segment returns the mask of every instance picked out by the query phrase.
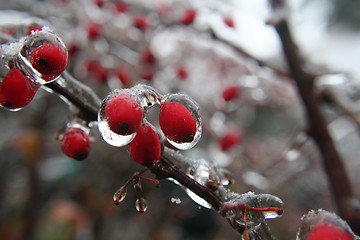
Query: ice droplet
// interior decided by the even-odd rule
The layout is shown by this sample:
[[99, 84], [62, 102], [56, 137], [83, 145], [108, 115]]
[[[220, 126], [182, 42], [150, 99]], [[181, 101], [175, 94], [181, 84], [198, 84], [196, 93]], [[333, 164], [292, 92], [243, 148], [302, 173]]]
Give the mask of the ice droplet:
[[125, 198], [127, 193], [126, 188], [127, 187], [123, 186], [119, 189], [118, 189], [113, 196], [114, 203], [117, 205], [119, 205], [121, 201], [122, 202]]
[[148, 207], [147, 201], [144, 199], [140, 197], [140, 198], [137, 199], [135, 204], [136, 208], [137, 211], [141, 213], [143, 213], [147, 211]]
[[181, 204], [181, 199], [180, 198], [176, 198], [172, 197], [171, 200], [171, 202], [177, 204]]
[[199, 140], [200, 140], [202, 132], [202, 128], [200, 112], [199, 107], [195, 102], [186, 95], [184, 94], [167, 94], [162, 101], [163, 103], [166, 101], [173, 102], [177, 102], [181, 104], [187, 108], [194, 119], [196, 123], [196, 130], [195, 135], [192, 141], [190, 142], [178, 143], [171, 140], [167, 138], [168, 142], [172, 145], [178, 149], [182, 150], [186, 150], [191, 148], [196, 145]]
[[151, 107], [155, 105], [159, 105], [160, 104], [160, 100], [162, 97], [155, 89], [147, 85], [143, 84], [138, 84], [133, 87], [128, 90], [130, 90], [130, 94], [135, 97], [140, 104], [142, 108], [146, 109]]
[[[204, 160], [199, 160], [199, 161], [196, 166], [190, 167], [186, 172], [188, 176], [196, 181], [202, 185], [204, 185], [209, 181], [210, 175], [210, 167], [206, 161]], [[207, 201], [200, 197], [190, 190], [186, 188], [185, 189], [185, 190], [189, 197], [198, 204], [206, 208], [211, 209], [212, 207]]]

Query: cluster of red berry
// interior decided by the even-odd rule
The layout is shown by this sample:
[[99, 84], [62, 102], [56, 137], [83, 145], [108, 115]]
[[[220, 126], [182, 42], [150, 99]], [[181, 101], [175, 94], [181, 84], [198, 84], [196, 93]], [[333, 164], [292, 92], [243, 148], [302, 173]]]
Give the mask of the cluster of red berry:
[[20, 50], [13, 55], [9, 56], [6, 50], [2, 51], [1, 56], [2, 60], [6, 60], [8, 71], [1, 81], [0, 88], [0, 103], [2, 107], [13, 111], [18, 110], [30, 103], [40, 86], [49, 82], [56, 80], [63, 72], [67, 66], [68, 58], [67, 52], [65, 46], [59, 38], [47, 29], [41, 29], [37, 28], [32, 30], [28, 35], [21, 39], [16, 43], [8, 43], [13, 45], [11, 46], [18, 44]]
[[[136, 162], [146, 166], [149, 166], [158, 161], [161, 157], [163, 146], [163, 136], [167, 139], [170, 144], [179, 149], [188, 149], [194, 146], [200, 138], [201, 130], [201, 126], [199, 112], [197, 105], [185, 95], [179, 94], [170, 94], [163, 96], [151, 87], [139, 84], [129, 89], [114, 90], [103, 102], [99, 112], [99, 129], [105, 141], [114, 146], [121, 146], [128, 145], [128, 151], [132, 159]], [[160, 107], [158, 120], [160, 128], [159, 132], [147, 119], [147, 113], [150, 108], [156, 105]]]

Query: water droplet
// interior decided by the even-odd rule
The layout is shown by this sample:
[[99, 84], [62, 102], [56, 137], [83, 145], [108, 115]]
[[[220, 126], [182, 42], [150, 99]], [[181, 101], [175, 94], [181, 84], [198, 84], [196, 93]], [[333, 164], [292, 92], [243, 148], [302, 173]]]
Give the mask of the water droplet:
[[277, 208], [280, 210], [268, 211], [264, 211], [263, 214], [265, 218], [276, 218], [281, 216], [285, 205], [281, 199], [275, 196], [268, 194], [258, 194], [256, 198], [257, 198], [258, 206], [261, 208], [267, 208], [274, 207], [275, 209]]
[[185, 190], [188, 196], [195, 202], [201, 206], [205, 208], [211, 209], [212, 207], [207, 201], [200, 197], [196, 194], [190, 190], [186, 188]]
[[146, 212], [148, 208], [148, 204], [147, 204], [146, 200], [140, 197], [140, 198], [137, 199], [135, 204], [136, 208], [137, 211], [141, 213], [142, 213]]
[[231, 172], [226, 169], [222, 168], [218, 169], [217, 170], [220, 181], [220, 184], [224, 185], [222, 186], [227, 186], [234, 183], [235, 181], [235, 180]]
[[36, 31], [26, 37], [24, 40], [23, 46], [19, 52], [16, 59], [16, 66], [26, 74], [30, 79], [36, 83], [45, 84], [56, 80], [62, 74], [66, 67], [68, 59], [68, 55], [66, 47], [62, 40], [57, 35], [53, 34], [49, 28], [45, 27], [40, 31]]
[[146, 109], [151, 107], [155, 105], [159, 105], [160, 104], [160, 100], [162, 97], [155, 89], [147, 85], [143, 84], [138, 84], [133, 87], [129, 89], [131, 91], [131, 95], [132, 95], [137, 98], [137, 100], [140, 104], [142, 108]]
[[196, 123], [196, 128], [195, 135], [191, 137], [192, 141], [187, 141], [180, 143], [171, 140], [171, 139], [167, 138], [168, 142], [172, 145], [178, 149], [182, 150], [186, 150], [191, 148], [195, 145], [196, 145], [200, 138], [202, 133], [202, 127], [200, 114], [198, 105], [191, 99], [186, 95], [184, 94], [167, 94], [162, 101], [162, 103], [169, 102], [177, 102], [181, 104], [187, 108], [187, 109], [193, 117]]
[[119, 205], [121, 201], [122, 202], [125, 198], [127, 193], [126, 188], [124, 185], [123, 187], [121, 187], [118, 191], [117, 190], [113, 196], [114, 203], [117, 205]]
[[177, 204], [181, 204], [181, 199], [179, 198], [173, 198], [175, 197], [171, 198], [171, 202]]

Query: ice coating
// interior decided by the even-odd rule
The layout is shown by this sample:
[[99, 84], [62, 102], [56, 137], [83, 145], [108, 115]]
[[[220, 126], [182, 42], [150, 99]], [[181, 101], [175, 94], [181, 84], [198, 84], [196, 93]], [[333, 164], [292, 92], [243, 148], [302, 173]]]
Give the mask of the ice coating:
[[127, 194], [126, 186], [123, 186], [115, 192], [113, 196], [113, 200], [116, 205], [120, 204], [120, 202], [122, 202], [125, 198]]
[[53, 34], [49, 28], [43, 27], [41, 31], [36, 31], [25, 37], [23, 41], [23, 45], [17, 55], [16, 62], [16, 66], [26, 74], [30, 79], [36, 83], [45, 84], [54, 81], [62, 74], [66, 67], [68, 59], [68, 55], [66, 47], [62, 40], [57, 35]]
[[163, 105], [170, 102], [175, 102], [180, 104], [186, 108], [189, 112], [195, 121], [196, 127], [194, 136], [193, 136], [191, 141], [178, 142], [173, 139], [167, 135], [163, 130], [163, 132], [169, 143], [178, 149], [182, 150], [186, 150], [191, 148], [197, 144], [197, 143], [200, 139], [202, 131], [202, 127], [200, 114], [198, 105], [191, 99], [186, 95], [184, 94], [167, 94], [162, 101], [162, 105]]
[[320, 209], [318, 210], [312, 210], [302, 217], [302, 223], [297, 234], [297, 240], [316, 239], [329, 239], [356, 240], [360, 238], [354, 234], [348, 224], [342, 219], [334, 213]]
[[146, 212], [148, 208], [148, 204], [146, 200], [140, 197], [140, 198], [137, 199], [135, 204], [136, 208], [137, 211], [141, 213], [142, 213]]
[[[130, 98], [132, 98], [131, 90], [126, 89], [122, 90], [120, 89], [116, 89], [110, 93], [103, 101], [100, 107], [98, 114], [98, 128], [104, 140], [109, 144], [118, 147], [124, 146], [130, 143], [134, 138], [136, 134], [135, 130], [125, 135], [121, 135], [117, 133], [116, 133], [112, 130], [111, 129], [109, 125], [106, 113], [106, 107], [109, 101], [110, 100], [115, 96], [124, 95], [124, 94]], [[135, 98], [134, 101], [136, 101]]]

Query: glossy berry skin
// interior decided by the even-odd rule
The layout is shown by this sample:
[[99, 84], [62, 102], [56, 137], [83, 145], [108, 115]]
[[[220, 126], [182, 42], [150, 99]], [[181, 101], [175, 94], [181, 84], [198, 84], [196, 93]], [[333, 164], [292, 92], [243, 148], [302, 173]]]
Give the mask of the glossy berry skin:
[[180, 23], [184, 24], [185, 25], [189, 25], [193, 23], [196, 17], [197, 13], [195, 9], [189, 8], [190, 9], [186, 9], [183, 13], [180, 19]]
[[143, 111], [139, 103], [132, 97], [128, 93], [124, 92], [113, 96], [109, 99], [105, 107], [105, 114], [106, 120], [109, 126], [110, 130], [120, 135], [129, 135], [135, 133], [138, 129], [142, 121], [143, 115]]
[[160, 107], [159, 119], [160, 127], [165, 136], [172, 141], [177, 143], [181, 143], [192, 142], [194, 139], [197, 129], [195, 120], [188, 109], [183, 105], [177, 102], [166, 102]]
[[64, 72], [66, 68], [68, 61], [68, 56], [67, 51], [55, 44], [51, 43], [46, 43], [34, 49], [30, 54], [29, 60], [32, 65], [37, 71], [43, 75], [42, 77], [45, 81], [49, 81], [54, 79]]
[[76, 160], [84, 160], [89, 155], [90, 149], [90, 140], [88, 135], [82, 130], [78, 128], [72, 128], [64, 133], [63, 137], [61, 141], [61, 148], [64, 154], [71, 158], [75, 159]]
[[224, 151], [230, 150], [232, 148], [239, 144], [242, 140], [242, 139], [240, 135], [237, 131], [230, 131], [222, 137], [219, 142], [221, 150]]
[[307, 240], [354, 240], [354, 236], [346, 231], [331, 223], [322, 221], [318, 223], [312, 228], [311, 229], [307, 238]]
[[0, 104], [4, 107], [8, 109], [16, 109], [21, 108], [25, 106], [30, 103], [34, 96], [38, 88], [34, 86], [32, 86], [24, 74], [19, 70], [13, 67], [7, 74], [4, 78], [0, 86]]
[[135, 137], [128, 146], [128, 151], [132, 159], [136, 162], [142, 165], [146, 166], [150, 166], [160, 160], [162, 152], [162, 147], [160, 142], [159, 137], [152, 127], [149, 125], [141, 125], [138, 130]]

